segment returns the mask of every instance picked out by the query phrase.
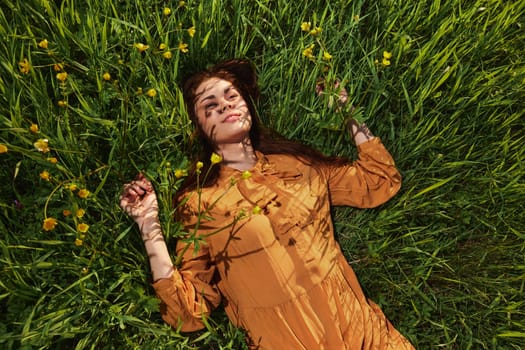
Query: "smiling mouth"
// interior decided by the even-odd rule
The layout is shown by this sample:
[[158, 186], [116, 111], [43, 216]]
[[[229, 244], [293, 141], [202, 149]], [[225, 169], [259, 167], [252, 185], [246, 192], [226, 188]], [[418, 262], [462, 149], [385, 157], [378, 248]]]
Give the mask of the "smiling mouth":
[[233, 113], [226, 116], [226, 118], [222, 121], [225, 122], [234, 122], [240, 119], [241, 118], [241, 114], [237, 113]]

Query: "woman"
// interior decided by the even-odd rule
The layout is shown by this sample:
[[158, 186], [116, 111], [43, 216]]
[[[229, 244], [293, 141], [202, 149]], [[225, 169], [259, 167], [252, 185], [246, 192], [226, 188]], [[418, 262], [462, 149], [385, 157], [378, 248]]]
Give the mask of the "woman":
[[[197, 240], [179, 240], [176, 251], [183, 257], [181, 265], [174, 267], [160, 228], [156, 195], [150, 182], [141, 175], [125, 186], [120, 205], [138, 223], [149, 257], [154, 281], [153, 286], [161, 302], [161, 313], [166, 322], [183, 331], [194, 331], [204, 327], [203, 320], [222, 301], [226, 312], [233, 323], [247, 331], [249, 347], [255, 349], [412, 349], [410, 343], [394, 329], [377, 305], [367, 300], [352, 269], [346, 261], [334, 236], [330, 205], [347, 205], [362, 208], [375, 207], [389, 200], [400, 188], [401, 178], [390, 155], [379, 140], [365, 126], [352, 122], [350, 128], [359, 152], [359, 160], [352, 163], [339, 158], [327, 157], [312, 149], [280, 137], [260, 124], [255, 109], [259, 93], [255, 71], [248, 61], [231, 60], [191, 76], [184, 84], [184, 96], [188, 112], [194, 123], [203, 146], [203, 168], [196, 167], [176, 198], [180, 204], [177, 219], [182, 221], [189, 237], [200, 237], [197, 249], [193, 245]], [[212, 152], [222, 157], [221, 163], [210, 162]]]

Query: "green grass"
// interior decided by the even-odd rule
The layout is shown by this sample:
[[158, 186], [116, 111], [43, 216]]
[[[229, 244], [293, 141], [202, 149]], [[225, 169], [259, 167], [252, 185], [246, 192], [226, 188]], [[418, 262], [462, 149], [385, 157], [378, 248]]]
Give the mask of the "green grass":
[[[326, 100], [315, 97], [314, 88], [317, 77], [343, 80], [356, 112], [389, 147], [404, 177], [403, 190], [382, 208], [367, 210], [337, 208], [334, 212], [338, 237], [368, 296], [379, 303], [393, 323], [420, 349], [525, 349], [525, 222], [524, 193], [525, 3], [521, 1], [293, 1], [189, 1], [181, 8], [178, 1], [40, 0], [4, 0], [0, 6], [0, 144], [9, 149], [0, 155], [0, 321], [0, 347], [8, 349], [206, 349], [243, 349], [243, 333], [230, 325], [221, 309], [214, 314], [206, 331], [184, 335], [162, 323], [150, 281], [148, 262], [137, 230], [117, 205], [121, 185], [141, 169], [153, 179], [160, 195], [164, 229], [173, 248], [180, 227], [170, 220], [170, 196], [178, 182], [173, 170], [186, 168], [192, 127], [184, 111], [178, 83], [182, 75], [219, 60], [234, 57], [249, 57], [257, 65], [264, 98], [260, 106], [263, 121], [288, 136], [309, 143], [326, 153], [356, 156], [343, 126], [346, 115], [328, 110]], [[42, 154], [32, 144], [39, 139], [49, 139], [50, 153]], [[300, 29], [304, 20], [323, 30], [315, 37]], [[41, 229], [45, 216], [59, 220], [52, 232]], [[68, 187], [72, 184], [91, 192], [84, 200]], [[392, 51], [391, 66], [381, 65], [383, 51]], [[63, 83], [56, 78], [55, 64], [69, 75]], [[315, 43], [312, 61], [302, 55], [303, 49]], [[90, 225], [85, 236], [76, 229], [81, 222]], [[18, 63], [26, 59], [31, 68], [23, 74]], [[324, 62], [321, 47], [334, 57]], [[188, 53], [179, 50], [179, 42], [188, 43]], [[39, 173], [49, 171], [50, 182], [40, 178]], [[150, 45], [142, 54], [134, 44]], [[74, 213], [81, 208], [87, 213], [79, 219]], [[39, 132], [30, 132], [31, 124], [38, 124]], [[172, 8], [169, 16], [162, 14], [165, 6]], [[47, 38], [47, 49], [37, 46]], [[151, 88], [158, 93], [152, 98], [147, 93]], [[65, 208], [73, 213], [66, 218], [62, 213]], [[186, 29], [195, 26], [194, 38]], [[162, 56], [171, 49], [171, 60]]]

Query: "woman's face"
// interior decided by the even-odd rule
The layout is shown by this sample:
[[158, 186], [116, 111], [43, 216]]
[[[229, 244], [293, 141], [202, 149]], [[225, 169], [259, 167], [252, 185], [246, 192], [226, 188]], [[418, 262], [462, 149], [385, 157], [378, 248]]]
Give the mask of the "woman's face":
[[246, 102], [236, 87], [230, 81], [214, 77], [202, 82], [197, 88], [194, 108], [199, 124], [204, 132], [214, 144], [216, 148], [229, 143], [237, 143], [247, 141], [252, 123], [252, 119]]

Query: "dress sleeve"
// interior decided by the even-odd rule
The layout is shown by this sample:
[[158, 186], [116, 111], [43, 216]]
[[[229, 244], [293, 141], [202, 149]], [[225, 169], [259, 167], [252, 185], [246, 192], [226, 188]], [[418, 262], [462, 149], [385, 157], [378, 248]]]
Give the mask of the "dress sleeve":
[[[215, 308], [220, 304], [221, 298], [220, 293], [214, 283], [215, 268], [211, 261], [207, 244], [203, 242], [196, 251], [193, 243], [185, 250], [180, 268], [175, 270], [171, 278], [163, 279], [157, 281], [153, 283], [153, 287], [161, 302], [160, 310], [163, 320], [175, 328], [185, 332], [195, 331], [205, 327], [204, 320], [211, 312]], [[181, 239], [177, 244], [177, 255], [183, 251], [188, 243]]]
[[394, 196], [399, 190], [401, 186], [401, 176], [395, 165], [393, 158], [384, 146], [379, 138], [376, 137], [371, 140], [359, 145], [358, 150], [359, 159], [352, 163], [346, 165], [334, 167], [328, 167], [326, 176], [327, 176], [331, 205], [344, 205], [362, 208], [370, 208], [378, 206], [384, 203]]

